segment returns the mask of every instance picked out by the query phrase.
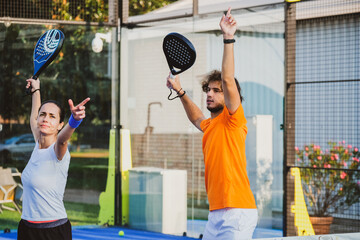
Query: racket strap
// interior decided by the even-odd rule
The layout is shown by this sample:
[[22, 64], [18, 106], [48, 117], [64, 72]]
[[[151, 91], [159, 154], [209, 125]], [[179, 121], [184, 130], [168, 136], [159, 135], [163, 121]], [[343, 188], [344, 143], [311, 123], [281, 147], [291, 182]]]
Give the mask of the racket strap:
[[31, 86], [28, 88], [27, 88], [25, 92], [26, 92], [26, 94], [22, 96], [24, 97], [33, 95], [33, 93], [37, 92], [35, 91], [40, 91], [40, 89], [37, 89], [33, 91], [31, 91]]
[[40, 89], [37, 89], [33, 91], [29, 94], [31, 95], [37, 91], [40, 91]]
[[172, 89], [170, 89], [170, 93], [168, 97], [168, 100], [174, 100], [174, 99], [183, 97], [185, 95], [186, 91], [183, 92], [183, 94], [179, 95], [179, 93], [182, 89], [182, 88], [178, 91], [173, 90], [177, 93], [177, 96], [176, 96], [172, 98], [170, 98], [172, 94]]

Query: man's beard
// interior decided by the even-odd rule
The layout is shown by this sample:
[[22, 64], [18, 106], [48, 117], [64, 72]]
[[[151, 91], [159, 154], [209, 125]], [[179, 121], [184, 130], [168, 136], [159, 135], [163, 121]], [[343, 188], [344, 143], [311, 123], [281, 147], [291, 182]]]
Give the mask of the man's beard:
[[220, 104], [212, 108], [208, 107], [206, 108], [212, 113], [216, 113], [220, 111], [223, 111], [224, 106]]

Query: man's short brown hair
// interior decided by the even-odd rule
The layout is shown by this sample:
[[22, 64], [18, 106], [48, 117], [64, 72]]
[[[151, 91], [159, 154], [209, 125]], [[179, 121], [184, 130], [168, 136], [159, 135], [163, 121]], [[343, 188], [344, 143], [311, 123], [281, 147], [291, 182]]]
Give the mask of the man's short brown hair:
[[[205, 76], [201, 84], [202, 86], [203, 91], [206, 92], [209, 84], [211, 82], [219, 82], [221, 83], [222, 81], [221, 75], [221, 71], [215, 70], [214, 70]], [[235, 78], [234, 78], [239, 94], [241, 102], [245, 99], [243, 97], [241, 94], [241, 88], [239, 83], [237, 79]], [[222, 90], [223, 90], [222, 88], [222, 84], [221, 85], [220, 83], [221, 89]]]

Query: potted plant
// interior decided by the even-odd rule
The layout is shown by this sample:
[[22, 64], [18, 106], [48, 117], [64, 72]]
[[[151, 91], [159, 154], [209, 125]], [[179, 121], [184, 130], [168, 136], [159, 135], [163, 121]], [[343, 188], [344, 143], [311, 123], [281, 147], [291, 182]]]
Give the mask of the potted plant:
[[[360, 154], [358, 148], [350, 145], [346, 145], [344, 141], [336, 143], [334, 142], [328, 142], [328, 148], [324, 149], [314, 143], [305, 145], [303, 148], [295, 147], [296, 159], [297, 164], [300, 168], [302, 182], [305, 199], [312, 224], [316, 234], [329, 234], [330, 226], [333, 220], [332, 214], [336, 213], [340, 213], [349, 208], [355, 203], [359, 203], [360, 191], [360, 177], [359, 164]], [[328, 225], [317, 228], [319, 224], [323, 224]]]

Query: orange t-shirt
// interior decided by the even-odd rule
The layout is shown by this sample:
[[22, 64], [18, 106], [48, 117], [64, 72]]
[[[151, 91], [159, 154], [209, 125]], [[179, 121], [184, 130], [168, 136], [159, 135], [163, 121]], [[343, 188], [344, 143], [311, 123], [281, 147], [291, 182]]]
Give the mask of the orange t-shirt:
[[204, 133], [203, 138], [203, 149], [205, 165], [205, 183], [210, 207], [210, 211], [229, 207], [238, 208], [256, 208], [255, 200], [250, 188], [250, 184], [248, 178], [246, 168], [245, 143], [247, 132], [246, 120], [242, 106], [241, 104], [236, 112], [231, 116], [225, 105], [223, 112], [214, 119], [210, 118], [202, 121], [200, 126]]

